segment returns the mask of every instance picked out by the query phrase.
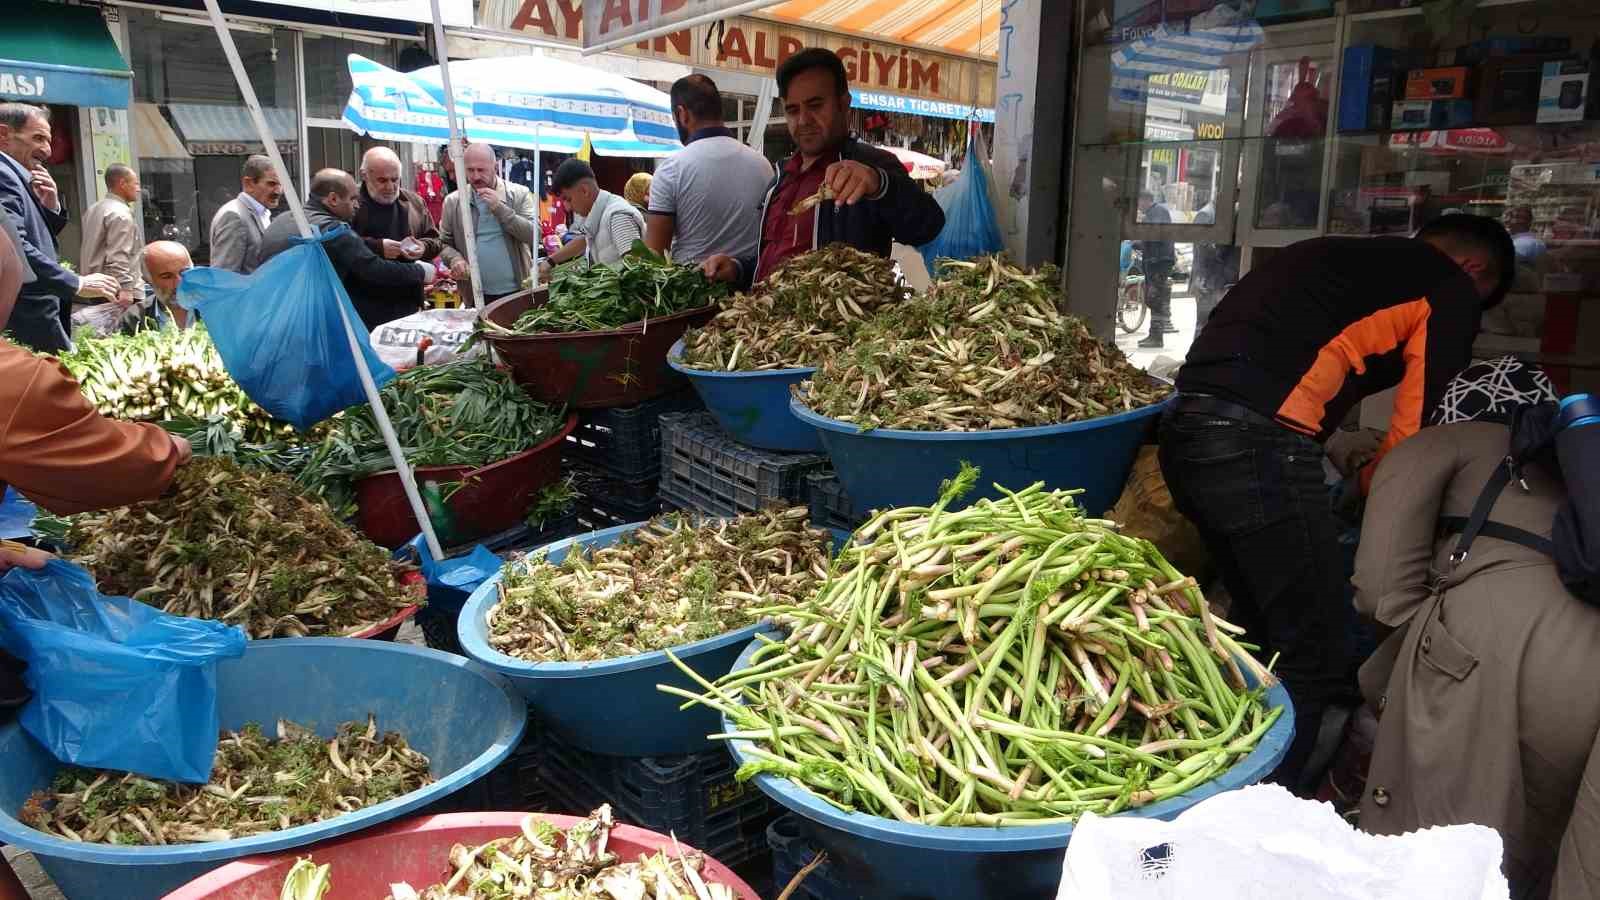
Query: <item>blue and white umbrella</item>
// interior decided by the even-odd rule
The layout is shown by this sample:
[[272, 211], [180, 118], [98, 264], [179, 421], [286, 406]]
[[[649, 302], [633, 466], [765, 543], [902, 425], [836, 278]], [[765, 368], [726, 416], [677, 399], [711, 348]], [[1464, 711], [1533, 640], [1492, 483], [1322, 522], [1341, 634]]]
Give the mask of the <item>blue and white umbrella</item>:
[[1227, 67], [1227, 58], [1253, 49], [1263, 43], [1265, 32], [1257, 22], [1248, 19], [1233, 23], [1202, 25], [1192, 22], [1189, 28], [1161, 23], [1151, 35], [1135, 40], [1111, 54], [1113, 98], [1118, 101], [1138, 104], [1148, 100], [1150, 76], [1186, 72], [1201, 72]]
[[[680, 148], [667, 94], [621, 76], [543, 57], [521, 56], [451, 62], [450, 73], [458, 112], [463, 115], [468, 139], [495, 145], [575, 154], [588, 131], [596, 153], [613, 156], [664, 157]], [[444, 144], [450, 140], [449, 120], [438, 66], [403, 74], [353, 53], [347, 58], [353, 86], [343, 120], [357, 131], [381, 140]]]

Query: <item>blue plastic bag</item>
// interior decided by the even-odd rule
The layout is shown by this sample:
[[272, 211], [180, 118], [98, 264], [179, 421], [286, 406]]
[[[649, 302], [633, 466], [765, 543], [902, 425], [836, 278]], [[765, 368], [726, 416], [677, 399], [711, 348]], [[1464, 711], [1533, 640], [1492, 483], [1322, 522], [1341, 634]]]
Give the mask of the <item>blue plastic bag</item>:
[[0, 539], [11, 539], [29, 537], [33, 536], [32, 525], [37, 515], [37, 507], [21, 495], [12, 487], [6, 486], [0, 496]]
[[970, 135], [963, 167], [955, 182], [935, 192], [935, 197], [945, 212], [945, 225], [937, 237], [919, 249], [931, 274], [937, 277], [936, 260], [940, 258], [963, 260], [999, 252], [1005, 247], [991, 195], [991, 185], [985, 151], [981, 150], [976, 132]]
[[458, 614], [468, 597], [485, 581], [501, 570], [502, 559], [480, 543], [470, 553], [440, 561], [435, 561], [421, 535], [411, 540], [400, 552], [414, 554], [428, 588], [428, 605], [423, 611], [448, 615]]
[[339, 311], [341, 305], [349, 317], [376, 385], [382, 387], [396, 374], [372, 349], [367, 333], [335, 269], [320, 245], [349, 231], [342, 226], [313, 239], [295, 238], [296, 246], [276, 255], [249, 276], [214, 268], [195, 268], [184, 273], [177, 292], [180, 306], [200, 313], [228, 372], [250, 398], [272, 415], [304, 430], [350, 406], [366, 401]]
[[152, 778], [198, 783], [208, 781], [220, 729], [216, 705], [216, 665], [221, 659], [242, 657], [248, 640], [242, 629], [219, 622], [173, 616], [128, 598], [100, 596], [87, 571], [59, 559], [37, 571], [14, 567], [0, 579], [0, 647], [29, 664], [23, 676], [34, 696], [20, 712], [20, 725], [63, 763], [133, 772]]

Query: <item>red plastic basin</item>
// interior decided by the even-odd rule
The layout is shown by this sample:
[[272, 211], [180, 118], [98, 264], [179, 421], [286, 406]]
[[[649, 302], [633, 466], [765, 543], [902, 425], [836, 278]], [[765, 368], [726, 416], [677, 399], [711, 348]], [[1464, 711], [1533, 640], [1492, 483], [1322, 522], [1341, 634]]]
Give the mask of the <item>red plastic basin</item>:
[[[706, 324], [716, 312], [714, 304], [610, 330], [513, 336], [483, 333], [500, 358], [510, 365], [515, 379], [534, 399], [584, 409], [630, 406], [659, 397], [684, 385], [684, 379], [666, 364], [667, 352], [689, 328]], [[489, 321], [509, 329], [525, 311], [547, 301], [546, 287], [532, 292], [519, 292], [489, 305], [483, 314]]]
[[[399, 610], [388, 619], [349, 636], [358, 639], [369, 639], [393, 642], [396, 638], [403, 623], [414, 616], [420, 608], [420, 604], [411, 604]], [[401, 574], [399, 582], [420, 599], [426, 599], [426, 582], [420, 571], [411, 570]]]
[[[464, 541], [503, 531], [521, 522], [539, 492], [560, 478], [560, 451], [565, 438], [577, 425], [577, 415], [569, 415], [562, 428], [537, 446], [479, 469], [466, 466], [427, 466], [414, 469], [419, 488], [425, 481], [465, 482], [447, 501]], [[421, 529], [404, 494], [403, 485], [396, 470], [385, 470], [357, 481], [357, 526], [372, 541], [393, 550], [418, 534]]]
[[[492, 812], [437, 815], [410, 819], [309, 848], [309, 855], [317, 864], [330, 864], [332, 887], [324, 900], [384, 900], [392, 882], [406, 881], [419, 890], [442, 880], [449, 875], [448, 851], [453, 844], [478, 845], [497, 837], [518, 835], [524, 813]], [[279, 900], [283, 881], [296, 859], [308, 855], [306, 848], [278, 854], [247, 857], [219, 868], [166, 895], [165, 900]], [[674, 854], [672, 839], [634, 826], [618, 825], [612, 830], [608, 847], [627, 862], [662, 848]], [[761, 900], [757, 893], [721, 863], [708, 859], [702, 873], [707, 879], [733, 887], [740, 900]], [[573, 816], [537, 814], [563, 830], [581, 820]]]

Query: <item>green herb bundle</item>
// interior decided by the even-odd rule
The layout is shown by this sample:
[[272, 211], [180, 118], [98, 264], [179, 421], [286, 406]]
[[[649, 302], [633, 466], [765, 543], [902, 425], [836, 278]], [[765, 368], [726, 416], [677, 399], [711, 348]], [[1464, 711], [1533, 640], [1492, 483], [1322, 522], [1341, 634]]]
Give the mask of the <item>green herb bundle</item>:
[[672, 265], [638, 240], [617, 266], [595, 265], [569, 272], [550, 284], [548, 302], [524, 312], [509, 330], [483, 319], [483, 326], [494, 333], [527, 335], [544, 333], [612, 330], [630, 324], [707, 306], [728, 295], [727, 285], [708, 280], [694, 267]]

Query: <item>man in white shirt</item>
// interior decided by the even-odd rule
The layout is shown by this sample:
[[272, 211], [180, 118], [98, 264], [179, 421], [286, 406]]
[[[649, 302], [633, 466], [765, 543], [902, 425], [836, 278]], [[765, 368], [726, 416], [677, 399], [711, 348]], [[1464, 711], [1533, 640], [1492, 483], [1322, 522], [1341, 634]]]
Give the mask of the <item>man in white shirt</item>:
[[269, 158], [263, 155], [253, 155], [247, 158], [241, 173], [241, 191], [235, 199], [221, 206], [212, 219], [210, 230], [210, 266], [249, 275], [261, 264], [261, 242], [271, 222], [271, 211], [276, 208], [282, 194], [281, 182]]
[[670, 94], [673, 113], [684, 148], [661, 163], [652, 179], [647, 210], [645, 243], [658, 253], [670, 249], [674, 263], [697, 264], [714, 253], [730, 253], [737, 257], [754, 255], [759, 232], [760, 206], [773, 177], [773, 167], [762, 154], [746, 146], [724, 125], [721, 95], [712, 79], [695, 73], [673, 83]]
[[644, 235], [644, 220], [642, 214], [624, 199], [599, 187], [595, 174], [589, 164], [576, 157], [563, 162], [554, 173], [554, 187], [565, 204], [577, 214], [572, 230], [579, 235], [541, 263], [541, 272], [548, 274], [552, 266], [583, 255], [590, 265], [599, 264], [617, 268], [621, 260]]

